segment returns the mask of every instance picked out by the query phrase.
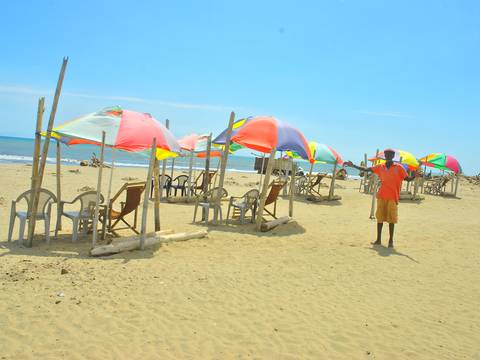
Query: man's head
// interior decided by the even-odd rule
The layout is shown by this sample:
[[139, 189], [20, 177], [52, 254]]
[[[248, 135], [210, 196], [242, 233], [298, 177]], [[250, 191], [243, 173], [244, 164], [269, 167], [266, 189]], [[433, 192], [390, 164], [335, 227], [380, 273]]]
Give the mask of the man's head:
[[385, 149], [384, 152], [385, 160], [390, 161], [392, 161], [395, 155], [395, 151], [392, 149]]

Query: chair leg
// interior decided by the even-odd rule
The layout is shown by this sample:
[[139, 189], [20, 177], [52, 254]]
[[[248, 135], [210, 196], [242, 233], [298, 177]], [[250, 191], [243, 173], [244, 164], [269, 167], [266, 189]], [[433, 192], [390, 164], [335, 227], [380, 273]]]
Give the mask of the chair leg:
[[23, 245], [24, 233], [26, 221], [26, 218], [20, 218], [20, 222], [19, 235], [18, 243], [19, 245]]
[[227, 210], [226, 222], [228, 225], [228, 221], [230, 217], [231, 203], [230, 203]]
[[10, 221], [8, 235], [8, 242], [12, 241], [11, 240], [14, 227], [15, 220], [16, 216], [17, 215], [13, 213], [10, 217]]
[[198, 202], [196, 205], [195, 203], [194, 214], [193, 219], [193, 223], [195, 223], [197, 212], [198, 206]]
[[79, 220], [78, 218], [74, 218], [72, 219], [73, 225], [72, 242], [76, 242], [78, 238], [78, 226]]
[[50, 219], [47, 215], [44, 220], [45, 232], [45, 236], [47, 244], [51, 243], [50, 242]]
[[205, 225], [208, 226], [208, 222], [210, 206], [208, 205], [206, 206], [202, 206], [202, 208], [204, 215]]

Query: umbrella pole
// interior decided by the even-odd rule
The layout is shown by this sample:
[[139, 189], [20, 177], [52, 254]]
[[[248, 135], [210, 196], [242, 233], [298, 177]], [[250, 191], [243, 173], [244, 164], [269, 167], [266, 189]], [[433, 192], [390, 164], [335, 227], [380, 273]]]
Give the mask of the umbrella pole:
[[[110, 172], [109, 183], [106, 202], [106, 209], [104, 221], [107, 221], [108, 218], [110, 213], [111, 207], [110, 201], [111, 197], [111, 191], [112, 187], [113, 175], [115, 163], [115, 150], [112, 146], [111, 151], [112, 149], [112, 158]], [[102, 240], [104, 240], [106, 236], [106, 231], [102, 231]]]
[[311, 195], [310, 187], [312, 176], [313, 169], [314, 165], [314, 163], [313, 161], [310, 165], [310, 168], [307, 181], [307, 191], [309, 193], [305, 195]]
[[205, 163], [205, 169], [203, 183], [203, 188], [202, 190], [204, 194], [208, 191], [209, 180], [210, 164], [211, 148], [212, 134], [210, 133], [207, 140], [207, 145]]
[[171, 165], [171, 173], [170, 175], [173, 181], [174, 170], [175, 160], [175, 158], [170, 159], [172, 160]]
[[264, 173], [264, 169], [265, 155], [266, 154], [262, 153], [262, 162], [260, 174], [259, 186], [258, 189], [260, 191], [262, 184], [262, 178]]
[[[160, 184], [159, 195], [159, 199], [161, 199], [163, 195], [163, 190], [165, 183], [165, 179], [166, 165], [166, 160], [165, 158], [162, 162], [162, 170]], [[167, 129], [169, 129], [169, 119], [166, 119], [166, 120], [165, 124]], [[167, 195], [168, 197], [168, 192]]]
[[188, 188], [187, 195], [190, 200], [192, 193], [192, 188], [191, 190], [192, 184], [192, 174], [193, 162], [194, 152], [192, 149], [190, 152], [189, 163], [188, 182]]
[[293, 159], [290, 159], [291, 163], [291, 169], [290, 185], [289, 204], [289, 216], [292, 217], [293, 215], [294, 196], [295, 186], [295, 176], [297, 168], [297, 166], [293, 161]]
[[[376, 196], [378, 188], [378, 179], [376, 175], [377, 174], [371, 174], [372, 178], [372, 183], [370, 188], [372, 192], [372, 198], [370, 215], [370, 219], [375, 219]], [[377, 149], [375, 158], [377, 158], [378, 157], [379, 149]], [[375, 161], [374, 160], [373, 165], [375, 165]]]
[[[102, 176], [104, 164], [105, 135], [106, 137], [105, 131], [102, 131], [102, 141], [101, 145], [100, 164], [98, 173], [97, 186], [97, 190], [95, 206], [95, 212], [93, 220], [93, 231], [92, 244], [92, 248], [95, 247], [97, 241], [98, 235], [98, 231], [97, 227], [98, 223], [99, 211], [100, 200], [102, 180]], [[108, 215], [106, 214], [104, 222]]]
[[56, 145], [56, 184], [57, 206], [57, 226], [56, 226], [58, 230], [62, 230], [62, 226], [60, 209], [61, 195], [61, 178], [60, 180], [61, 172], [61, 153], [60, 142], [61, 141], [57, 140]]
[[153, 180], [154, 190], [154, 212], [155, 232], [160, 231], [160, 202], [159, 181], [159, 162], [157, 158], [157, 156], [155, 156], [154, 163], [153, 175], [154, 181]]
[[455, 185], [454, 196], [457, 197], [457, 194], [459, 182], [460, 178], [458, 172], [455, 176], [456, 178]]
[[256, 227], [257, 231], [260, 231], [263, 219], [263, 213], [265, 205], [266, 198], [269, 185], [270, 177], [272, 170], [274, 162], [275, 153], [276, 149], [272, 149], [268, 162], [261, 193], [259, 201], [259, 207], [258, 212], [256, 215]]
[[144, 197], [143, 206], [141, 227], [140, 246], [140, 250], [144, 250], [144, 246], [145, 242], [148, 210], [148, 205], [152, 180], [151, 182], [156, 155], [156, 138], [153, 138], [152, 146], [151, 149], [151, 153], [147, 175], [146, 187], [144, 191]]
[[31, 196], [31, 203], [30, 214], [28, 224], [28, 231], [27, 246], [31, 248], [35, 229], [36, 216], [39, 198], [39, 193], [42, 183], [46, 162], [51, 135], [52, 130], [57, 108], [63, 83], [64, 76], [68, 62], [68, 57], [64, 57], [58, 80], [48, 124], [40, 162], [38, 171], [38, 175]]
[[330, 201], [332, 200], [334, 195], [334, 191], [336, 176], [336, 172], [338, 161], [337, 163], [337, 159], [334, 164], [332, 175], [332, 177], [329, 191], [328, 200]]
[[[230, 115], [226, 136], [224, 147], [222, 154], [221, 161], [221, 167], [219, 162], [220, 169], [218, 186], [223, 189], [224, 184], [224, 180], [226, 169], [228, 158], [232, 132], [235, 118], [235, 113], [232, 111]], [[217, 200], [218, 204], [220, 204], [222, 193], [222, 191], [219, 191]], [[217, 213], [215, 213], [215, 221], [217, 221]]]

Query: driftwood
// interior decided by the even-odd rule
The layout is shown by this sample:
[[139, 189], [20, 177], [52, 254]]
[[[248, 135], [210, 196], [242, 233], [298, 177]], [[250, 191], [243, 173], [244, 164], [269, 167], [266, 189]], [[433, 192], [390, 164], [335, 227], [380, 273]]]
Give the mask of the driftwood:
[[285, 216], [274, 220], [262, 223], [261, 226], [260, 230], [263, 232], [269, 231], [279, 225], [288, 223], [291, 219], [289, 216]]
[[[147, 234], [144, 243], [144, 247], [155, 245], [155, 244], [166, 243], [174, 241], [185, 241], [185, 240], [202, 238], [207, 236], [207, 230], [201, 230], [194, 232], [173, 234], [173, 230], [162, 230], [162, 231]], [[135, 250], [140, 248], [141, 235], [136, 235], [131, 237], [125, 238], [114, 243], [95, 247], [90, 252], [90, 256], [105, 256], [127, 251]]]

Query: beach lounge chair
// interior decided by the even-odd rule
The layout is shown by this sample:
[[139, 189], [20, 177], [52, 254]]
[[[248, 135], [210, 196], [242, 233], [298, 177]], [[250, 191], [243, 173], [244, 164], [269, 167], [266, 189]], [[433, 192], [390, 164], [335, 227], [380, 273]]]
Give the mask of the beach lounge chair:
[[449, 177], [445, 176], [431, 180], [427, 180], [425, 183], [424, 192], [428, 194], [435, 195], [441, 195], [445, 190], [445, 188], [450, 179]]
[[[195, 181], [192, 185], [192, 193], [196, 195], [202, 194], [204, 189], [205, 179], [205, 171], [202, 171], [198, 176]], [[208, 188], [211, 184], [213, 179], [217, 172], [215, 171], [209, 171], [209, 173], [207, 177], [207, 190], [209, 189]]]
[[[168, 196], [170, 191], [170, 187], [172, 182], [172, 178], [168, 175], [165, 174], [163, 189], [165, 189], [166, 193], [166, 196]], [[150, 198], [153, 198], [154, 190], [154, 179], [152, 179], [152, 184], [150, 192]], [[159, 185], [160, 187], [162, 176], [162, 175], [159, 175]]]
[[[73, 224], [72, 237], [72, 242], [75, 242], [77, 240], [79, 227], [83, 229], [83, 233], [86, 234], [87, 233], [89, 224], [93, 220], [97, 193], [96, 191], [88, 191], [78, 195], [72, 202], [66, 201], [61, 201], [59, 207], [59, 212], [60, 216], [65, 216], [71, 220]], [[65, 211], [65, 204], [73, 205], [79, 201], [80, 208], [75, 211]], [[55, 231], [55, 237], [57, 237], [60, 221], [60, 217], [57, 220], [57, 225]], [[103, 203], [104, 199], [102, 195], [100, 195], [100, 204]]]
[[177, 196], [177, 192], [179, 189], [181, 193], [181, 197], [186, 195], [187, 187], [188, 176], [186, 175], [180, 175], [171, 181], [170, 189], [169, 187], [168, 192], [170, 193], [174, 188], [174, 196]]
[[240, 218], [241, 225], [245, 223], [245, 217], [246, 213], [250, 210], [252, 215], [251, 222], [255, 220], [256, 211], [258, 203], [259, 193], [258, 189], [252, 189], [247, 192], [241, 197], [231, 197], [229, 203], [227, 214], [227, 224], [230, 214], [231, 209], [233, 207], [232, 218]]
[[214, 218], [216, 219], [218, 214], [222, 222], [222, 211], [220, 202], [218, 200], [220, 195], [220, 199], [224, 198], [228, 196], [228, 192], [224, 188], [216, 187], [208, 191], [204, 194], [197, 196], [195, 203], [193, 222], [197, 221], [196, 220], [197, 211], [198, 207], [202, 207], [202, 212], [204, 216], [205, 225], [208, 225], [209, 211], [212, 208], [214, 211]]
[[[12, 201], [8, 237], [8, 241], [11, 241], [15, 220], [18, 217], [20, 221], [19, 236], [19, 245], [23, 244], [25, 225], [30, 216], [30, 211], [18, 211], [16, 206], [24, 200], [26, 201], [27, 209], [29, 209], [31, 205], [30, 203], [32, 190], [28, 190], [18, 196], [16, 200]], [[40, 190], [37, 211], [35, 215], [35, 220], [44, 220], [45, 228], [45, 236], [47, 243], [51, 239], [49, 238], [50, 227], [51, 205], [57, 201], [55, 195], [48, 190], [41, 188]]]
[[321, 197], [321, 195], [319, 191], [320, 184], [322, 180], [327, 174], [323, 173], [317, 173], [317, 174], [313, 176], [308, 178], [307, 187], [306, 192], [307, 190], [307, 194], [312, 195], [316, 194]]
[[[277, 200], [281, 190], [286, 185], [286, 181], [279, 181], [277, 180], [272, 182], [269, 186], [270, 187], [270, 191], [265, 201], [264, 210], [266, 213], [276, 219], [276, 210]], [[267, 209], [267, 206], [273, 204], [273, 210], [271, 211]]]
[[[129, 229], [138, 234], [140, 233], [136, 230], [137, 220], [137, 213], [138, 207], [141, 201], [141, 196], [145, 188], [145, 182], [139, 182], [135, 183], [125, 183], [110, 201], [108, 208], [110, 209], [109, 214], [106, 214], [107, 210], [107, 205], [104, 205], [100, 212], [99, 220], [103, 225], [103, 230], [104, 234], [106, 227], [108, 232], [112, 233], [116, 236], [118, 236], [116, 231], [120, 230]], [[113, 208], [116, 201], [124, 192], [125, 194], [125, 201], [120, 202], [120, 210], [118, 211]], [[132, 225], [126, 221], [125, 217], [130, 213], [134, 213], [134, 221]], [[124, 223], [127, 226], [123, 228], [116, 228], [120, 221]]]

